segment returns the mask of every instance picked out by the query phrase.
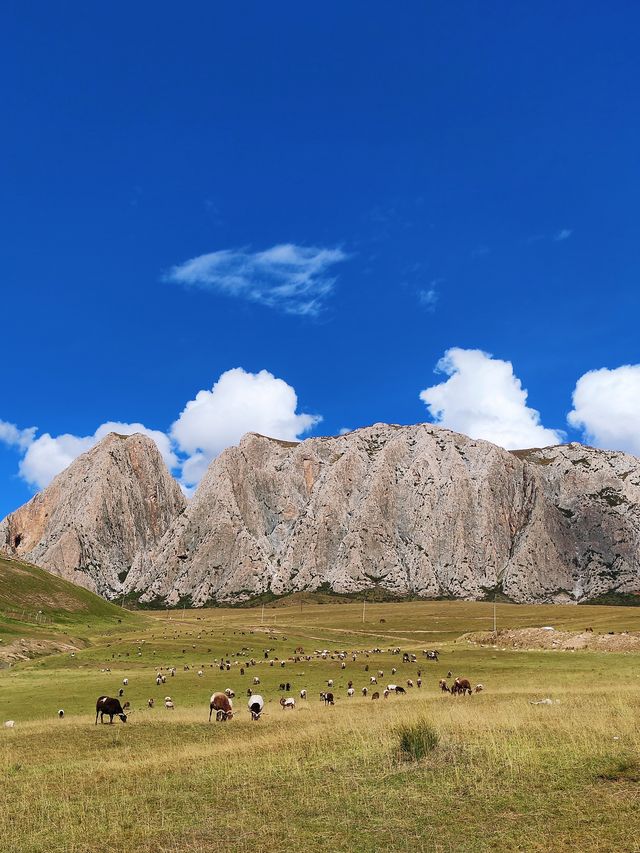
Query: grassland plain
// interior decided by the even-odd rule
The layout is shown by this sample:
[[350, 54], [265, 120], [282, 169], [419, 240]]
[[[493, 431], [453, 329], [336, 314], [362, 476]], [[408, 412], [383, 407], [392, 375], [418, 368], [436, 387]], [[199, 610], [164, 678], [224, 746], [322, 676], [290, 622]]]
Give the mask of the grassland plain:
[[[312, 604], [298, 599], [264, 609], [178, 610], [145, 614], [64, 612], [62, 623], [28, 624], [29, 636], [60, 631], [85, 643], [74, 652], [43, 655], [0, 671], [0, 720], [15, 719], [15, 729], [0, 729], [0, 766], [3, 794], [0, 829], [3, 850], [83, 853], [93, 851], [208, 851], [222, 843], [237, 851], [300, 849], [478, 851], [625, 851], [640, 850], [640, 671], [637, 654], [510, 650], [469, 645], [462, 634], [492, 628], [492, 604], [443, 601], [369, 604], [362, 622], [363, 604]], [[553, 626], [558, 629], [605, 631], [640, 630], [640, 610], [635, 608], [517, 606], [497, 605], [498, 627]], [[125, 697], [133, 706], [128, 724], [95, 726], [95, 700], [100, 693], [115, 695], [126, 677]], [[209, 694], [228, 686], [236, 692], [234, 720], [224, 724], [207, 723]], [[375, 703], [359, 694], [380, 668], [379, 688], [422, 676], [423, 686]], [[450, 671], [486, 685], [483, 693], [463, 698], [440, 694], [437, 680]], [[382, 653], [346, 657], [344, 671], [338, 658], [289, 661], [298, 646], [307, 654], [380, 648]], [[256, 675], [267, 704], [261, 721], [250, 722], [245, 693]], [[405, 726], [425, 735], [418, 760], [401, 748]], [[279, 684], [288, 682], [298, 704], [294, 711], [281, 710]], [[331, 677], [337, 704], [326, 707], [317, 698]], [[175, 665], [177, 673], [157, 688], [155, 672]], [[441, 650], [439, 663], [428, 662], [421, 652], [431, 647]], [[406, 664], [393, 648], [418, 654], [418, 663]], [[252, 657], [258, 662], [240, 675], [240, 665]], [[357, 696], [347, 699], [347, 681], [353, 681]], [[164, 696], [171, 695], [176, 710], [164, 709]], [[220, 671], [219, 661], [229, 658], [232, 669]], [[297, 697], [302, 687], [309, 692], [306, 702]], [[552, 704], [530, 704], [546, 697]]]

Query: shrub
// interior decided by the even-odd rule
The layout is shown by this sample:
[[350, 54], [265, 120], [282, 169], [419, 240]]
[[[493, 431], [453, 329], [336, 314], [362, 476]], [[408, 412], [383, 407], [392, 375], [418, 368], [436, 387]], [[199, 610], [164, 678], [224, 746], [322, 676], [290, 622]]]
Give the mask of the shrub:
[[412, 723], [403, 724], [397, 727], [396, 732], [398, 736], [401, 756], [403, 760], [419, 760], [436, 748], [439, 742], [439, 734], [429, 721], [423, 719]]

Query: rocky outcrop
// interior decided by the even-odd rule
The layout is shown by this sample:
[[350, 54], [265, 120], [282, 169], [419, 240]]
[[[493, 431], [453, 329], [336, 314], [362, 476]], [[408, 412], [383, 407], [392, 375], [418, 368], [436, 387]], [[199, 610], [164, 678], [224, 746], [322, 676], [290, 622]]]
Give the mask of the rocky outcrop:
[[178, 485], [169, 473], [153, 441], [144, 435], [123, 436], [111, 433], [92, 449], [78, 458], [35, 497], [0, 523], [0, 551], [33, 563], [106, 597], [111, 598], [121, 593], [126, 576], [133, 562], [158, 544], [172, 523], [185, 508], [185, 500]]
[[478, 598], [497, 588], [518, 602], [584, 600], [612, 590], [634, 593], [640, 590], [640, 460], [625, 454], [597, 450], [577, 444], [513, 452], [427, 424], [405, 427], [380, 424], [338, 437], [309, 439], [297, 445], [252, 434], [214, 460], [186, 511], [176, 516], [157, 547], [139, 550], [124, 586], [144, 599], [174, 603], [186, 599], [198, 605], [213, 601], [239, 601], [269, 590], [274, 594], [330, 586], [335, 592], [353, 592], [377, 585], [393, 593]]

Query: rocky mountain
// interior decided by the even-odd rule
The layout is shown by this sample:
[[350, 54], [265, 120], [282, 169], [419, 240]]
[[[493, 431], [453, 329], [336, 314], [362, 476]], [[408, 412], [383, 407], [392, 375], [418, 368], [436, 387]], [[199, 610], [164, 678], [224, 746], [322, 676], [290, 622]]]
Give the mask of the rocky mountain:
[[37, 565], [106, 597], [120, 594], [125, 577], [133, 562], [156, 546], [185, 506], [185, 500], [178, 485], [168, 472], [154, 442], [144, 435], [123, 436], [111, 433], [57, 476], [50, 485], [19, 509], [0, 522], [0, 551]]
[[156, 600], [174, 604], [186, 598], [198, 606], [211, 601], [239, 601], [269, 590], [274, 594], [330, 586], [335, 592], [352, 592], [377, 585], [396, 594], [477, 598], [497, 588], [517, 602], [584, 600], [612, 590], [634, 593], [640, 590], [640, 459], [575, 444], [513, 452], [430, 425], [401, 427], [380, 424], [341, 436], [289, 443], [250, 433], [214, 460], [193, 498], [154, 547], [139, 551], [124, 586], [145, 601]]

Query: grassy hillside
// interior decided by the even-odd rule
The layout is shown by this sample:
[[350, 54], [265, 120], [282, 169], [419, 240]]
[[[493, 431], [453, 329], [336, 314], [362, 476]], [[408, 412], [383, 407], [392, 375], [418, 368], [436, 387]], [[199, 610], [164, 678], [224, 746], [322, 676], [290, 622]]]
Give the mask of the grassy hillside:
[[0, 556], [0, 662], [13, 659], [15, 651], [31, 656], [71, 646], [76, 642], [86, 643], [90, 636], [115, 630], [124, 626], [142, 626], [145, 618], [138, 614], [132, 614], [88, 591], [30, 564]]
[[[472, 851], [629, 851], [640, 834], [637, 794], [640, 773], [638, 654], [518, 650], [470, 645], [461, 635], [492, 626], [493, 605], [473, 602], [378, 603], [363, 609], [361, 604], [308, 605], [298, 602], [277, 608], [184, 610], [148, 615], [139, 624], [109, 623], [109, 617], [95, 617], [109, 632], [88, 631], [86, 648], [23, 662], [0, 672], [0, 767], [4, 807], [0, 814], [0, 836], [8, 853], [89, 853], [106, 850], [122, 853], [131, 849], [207, 853], [222, 839], [236, 851], [298, 850], [321, 845], [335, 851], [417, 850]], [[549, 626], [572, 631], [592, 627], [595, 634], [640, 629], [640, 611], [630, 608], [497, 606], [498, 628]], [[116, 694], [127, 678], [123, 700], [132, 703], [128, 724], [94, 725], [96, 696]], [[234, 719], [225, 724], [207, 723], [209, 695], [228, 686], [236, 692]], [[450, 670], [486, 687], [482, 693], [462, 698], [440, 693], [437, 681]], [[360, 693], [363, 686], [381, 691], [389, 681], [406, 686], [407, 694], [374, 701]], [[249, 686], [265, 696], [265, 712], [259, 723], [251, 723], [246, 705]], [[281, 710], [279, 684], [288, 682], [298, 705], [292, 712]], [[331, 678], [336, 705], [326, 707], [317, 698]], [[422, 652], [429, 648], [441, 649], [440, 662], [428, 662]], [[396, 648], [417, 654], [416, 663], [404, 663]], [[385, 673], [372, 688], [368, 679], [380, 669]], [[300, 646], [312, 659], [292, 660]], [[158, 669], [167, 674], [166, 683], [155, 686]], [[175, 711], [163, 708], [166, 695], [173, 697]], [[423, 687], [408, 687], [421, 670]], [[346, 649], [345, 670], [334, 650]], [[357, 695], [347, 698], [348, 680], [352, 679]], [[6, 719], [15, 720], [15, 729], [1, 727]], [[314, 652], [329, 649], [326, 660]], [[229, 658], [230, 671], [218, 666]]]

